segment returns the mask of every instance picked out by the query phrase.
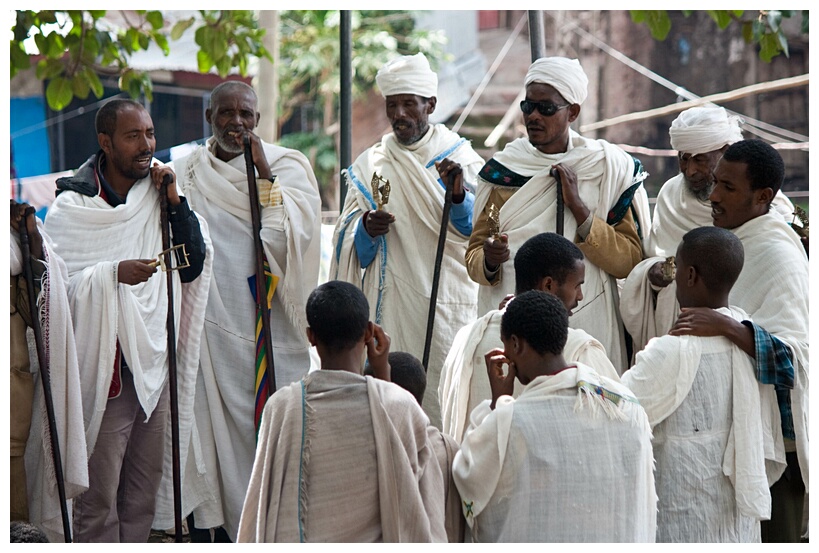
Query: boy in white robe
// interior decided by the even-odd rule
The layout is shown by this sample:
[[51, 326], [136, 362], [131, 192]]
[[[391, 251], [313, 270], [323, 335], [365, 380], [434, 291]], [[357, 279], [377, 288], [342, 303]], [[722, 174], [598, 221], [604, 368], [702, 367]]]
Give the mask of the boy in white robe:
[[[445, 542], [442, 475], [428, 436], [429, 420], [409, 392], [389, 383], [390, 371], [388, 360], [390, 339], [381, 328], [369, 321], [369, 305], [363, 293], [351, 283], [331, 281], [317, 288], [307, 300], [308, 339], [321, 357], [321, 369], [276, 392], [267, 403], [263, 413], [255, 461], [242, 512], [237, 541], [241, 542]], [[361, 376], [365, 351], [376, 378]]]
[[[441, 405], [443, 430], [459, 442], [463, 439], [469, 415], [479, 403], [492, 397], [489, 382], [483, 367], [483, 355], [489, 350], [502, 347], [499, 330], [504, 307], [491, 311], [460, 330], [456, 336], [444, 365], [438, 391]], [[582, 287], [585, 279], [586, 267], [581, 249], [569, 240], [554, 233], [542, 233], [529, 238], [514, 255], [516, 290], [518, 294], [534, 289], [551, 293], [560, 298], [570, 315], [583, 299]], [[605, 349], [599, 341], [584, 331], [570, 327], [563, 354], [567, 360], [580, 362], [593, 368], [600, 374], [618, 381], [619, 373], [608, 358]], [[522, 389], [517, 383], [512, 397], [517, 397]]]
[[[635, 365], [623, 375], [622, 382], [633, 391], [647, 412], [653, 431], [658, 507], [657, 542], [760, 542], [760, 520], [770, 518], [771, 501], [765, 469], [764, 444], [773, 444], [772, 436], [764, 436], [759, 385], [755, 382], [751, 357], [725, 337], [666, 336], [653, 338], [636, 357]], [[729, 293], [743, 266], [744, 250], [738, 238], [727, 230], [709, 226], [695, 229], [685, 234], [676, 252], [676, 296], [682, 308], [699, 307], [712, 309], [740, 321], [749, 318], [745, 312], [729, 305]]]
[[[507, 307], [502, 319], [501, 338], [505, 349], [494, 349], [485, 355], [493, 398], [479, 405], [471, 415], [471, 424], [453, 466], [454, 479], [462, 497], [464, 513], [476, 542], [653, 542], [656, 529], [656, 503], [650, 429], [646, 413], [628, 389], [582, 364], [567, 362], [562, 354], [568, 330], [568, 315], [562, 303], [553, 295], [533, 290], [517, 296]], [[515, 377], [526, 387], [516, 400], [511, 397]], [[509, 366], [505, 377], [503, 365]]]

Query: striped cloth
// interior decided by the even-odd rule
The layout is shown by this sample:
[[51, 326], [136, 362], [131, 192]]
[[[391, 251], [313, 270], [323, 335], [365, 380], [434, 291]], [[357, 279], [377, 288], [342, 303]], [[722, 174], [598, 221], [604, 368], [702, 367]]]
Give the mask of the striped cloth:
[[[263, 410], [266, 402], [271, 393], [270, 390], [267, 357], [267, 344], [263, 333], [262, 316], [262, 311], [257, 308], [255, 334], [256, 345], [255, 382], [255, 410], [254, 415], [255, 427], [257, 436]], [[279, 280], [278, 276], [272, 274], [268, 262], [265, 256], [263, 263], [265, 278], [266, 296], [266, 308], [269, 313], [273, 296]], [[257, 302], [256, 287], [256, 274], [249, 276], [248, 281], [254, 301]]]

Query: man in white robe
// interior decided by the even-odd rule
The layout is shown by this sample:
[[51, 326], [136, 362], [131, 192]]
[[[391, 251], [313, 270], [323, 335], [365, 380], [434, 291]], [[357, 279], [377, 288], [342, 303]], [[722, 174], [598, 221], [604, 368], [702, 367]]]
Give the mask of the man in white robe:
[[[483, 161], [472, 149], [470, 143], [440, 124], [430, 125], [428, 119], [437, 104], [437, 77], [421, 53], [412, 56], [401, 56], [385, 64], [378, 72], [376, 81], [386, 101], [386, 113], [394, 131], [359, 156], [347, 171], [348, 193], [334, 232], [330, 276], [362, 286], [371, 306], [373, 320], [393, 336], [395, 350], [408, 352], [423, 360], [427, 331], [429, 307], [446, 187], [451, 181], [453, 188], [452, 205], [441, 265], [427, 373], [429, 386], [422, 406], [434, 425], [440, 427], [440, 410], [436, 393], [442, 365], [457, 330], [476, 318], [477, 287], [467, 276], [464, 259], [468, 237], [471, 233], [474, 196], [469, 183], [473, 183]], [[389, 180], [391, 190], [383, 209], [370, 186], [375, 176]]]
[[[659, 191], [646, 248], [646, 258], [631, 271], [623, 284], [620, 297], [620, 308], [624, 324], [632, 338], [635, 352], [639, 352], [652, 337], [665, 335], [674, 323], [679, 312], [673, 279], [667, 272], [664, 277], [661, 266], [668, 256], [673, 256], [684, 234], [694, 228], [712, 225], [710, 195], [714, 185], [713, 170], [728, 145], [743, 139], [738, 116], [729, 116], [724, 108], [700, 106], [685, 110], [672, 122], [669, 132], [671, 146], [678, 152], [680, 173], [666, 182]], [[775, 197], [773, 205], [788, 221], [795, 209], [789, 199], [779, 191]]]
[[[444, 494], [440, 468], [428, 435], [428, 419], [411, 394], [390, 382], [389, 336], [369, 319], [370, 307], [361, 290], [347, 282], [331, 281], [318, 287], [307, 301], [308, 338], [321, 357], [321, 370], [311, 372], [303, 379], [277, 391], [265, 406], [253, 470], [244, 505], [237, 541], [243, 542], [445, 542], [444, 517]], [[375, 377], [362, 375], [364, 352]]]
[[[767, 424], [777, 409], [772, 387], [758, 384], [754, 377], [753, 359], [726, 337], [666, 336], [653, 339], [636, 357], [635, 365], [623, 375], [622, 381], [635, 395], [647, 412], [652, 429], [658, 506], [657, 542], [760, 542], [760, 520], [770, 519], [771, 501], [768, 486], [779, 478], [783, 470], [784, 449], [776, 454], [774, 433], [782, 431]], [[681, 306], [710, 308], [737, 321], [749, 319], [745, 312], [728, 304], [729, 293], [743, 266], [744, 254], [741, 241], [729, 231], [706, 225], [686, 233], [676, 253], [676, 294]], [[767, 393], [765, 405], [768, 410], [764, 418], [760, 398]], [[766, 475], [766, 450], [771, 463], [771, 475]]]
[[[54, 239], [54, 248], [67, 264], [68, 294], [77, 348], [87, 448], [89, 489], [74, 500], [74, 539], [78, 542], [147, 542], [163, 479], [170, 480], [172, 472], [167, 325], [168, 309], [173, 309], [176, 334], [180, 461], [185, 466], [193, 416], [193, 399], [201, 331], [210, 275], [210, 243], [205, 222], [197, 217], [177, 190], [173, 171], [152, 158], [156, 143], [152, 119], [142, 104], [129, 100], [113, 99], [102, 106], [96, 116], [97, 136], [101, 149], [70, 177], [57, 179], [58, 194], [48, 213], [45, 228]], [[159, 187], [166, 178], [171, 244], [184, 244], [190, 267], [172, 271], [175, 306], [169, 306], [166, 273], [157, 271], [157, 258], [163, 249]]]
[[[646, 413], [627, 388], [580, 363], [570, 363], [561, 355], [568, 328], [568, 314], [557, 296], [534, 289], [514, 297], [503, 316], [500, 335], [505, 348], [492, 350], [485, 355], [493, 399], [482, 402], [471, 415], [470, 427], [454, 462], [453, 474], [462, 499], [465, 516], [476, 542], [653, 542], [656, 530], [656, 502], [650, 429]], [[511, 395], [515, 378], [526, 386], [516, 400]]]
[[772, 505], [770, 522], [762, 522], [762, 541], [800, 541], [803, 503], [808, 484], [809, 464], [808, 402], [809, 398], [809, 323], [808, 306], [809, 290], [807, 257], [797, 233], [771, 208], [772, 200], [781, 187], [785, 172], [784, 162], [776, 150], [761, 140], [744, 140], [731, 145], [725, 152], [715, 171], [715, 186], [710, 197], [714, 226], [731, 230], [742, 242], [745, 253], [745, 265], [730, 294], [729, 303], [745, 311], [751, 319], [739, 321], [709, 309], [691, 308], [683, 311], [671, 331], [673, 335], [725, 336], [753, 358], [756, 378], [761, 383], [774, 387], [780, 414], [769, 422], [772, 428], [781, 427], [781, 437], [776, 449], [784, 448], [787, 465], [784, 474], [771, 488]]
[[[442, 412], [443, 430], [460, 443], [468, 423], [469, 414], [483, 401], [491, 398], [491, 391], [484, 367], [484, 355], [487, 351], [502, 347], [500, 336], [500, 325], [505, 308], [493, 310], [458, 332], [445, 362], [439, 389]], [[559, 297], [570, 314], [583, 299], [582, 286], [585, 274], [585, 266], [583, 252], [568, 239], [553, 233], [541, 233], [527, 240], [516, 253], [515, 262], [516, 294], [534, 289], [552, 293]], [[583, 330], [569, 328], [563, 355], [567, 360], [580, 362], [595, 369], [601, 375], [619, 382], [619, 375], [606, 355], [606, 351], [598, 341]], [[520, 395], [522, 387], [516, 382], [513, 397]]]
[[[623, 327], [619, 312], [616, 279], [625, 277], [644, 256], [642, 241], [649, 229], [650, 213], [643, 181], [647, 176], [638, 160], [606, 141], [584, 138], [569, 128], [576, 119], [587, 94], [588, 79], [578, 61], [560, 57], [538, 59], [531, 65], [525, 79], [526, 97], [521, 104], [528, 136], [511, 142], [480, 170], [475, 208], [475, 221], [467, 252], [467, 266], [471, 279], [480, 284], [478, 314], [482, 315], [496, 308], [504, 297], [514, 290], [514, 269], [508, 261], [529, 237], [545, 231], [556, 232], [558, 215], [557, 182], [561, 186], [563, 202], [563, 235], [578, 244], [585, 256], [586, 270], [585, 299], [572, 314], [571, 327], [582, 329], [600, 341], [614, 366], [622, 370], [627, 364]], [[493, 217], [499, 224], [499, 229], [490, 229]]]
[[25, 224], [28, 232], [30, 256], [39, 321], [49, 373], [57, 436], [59, 444], [63, 477], [70, 522], [71, 500], [88, 488], [87, 456], [77, 355], [67, 293], [67, 275], [65, 263], [54, 251], [53, 243], [34, 213], [24, 214], [29, 205], [11, 202], [10, 222], [11, 330], [10, 348], [11, 366], [11, 384], [9, 395], [11, 409], [10, 430], [10, 474], [11, 520], [26, 520], [42, 529], [51, 542], [60, 542], [65, 540], [60, 501], [55, 472], [49, 426], [37, 351], [30, 351], [26, 329], [32, 321], [31, 317], [19, 228]]
[[[214, 88], [206, 115], [214, 136], [188, 156], [174, 161], [181, 188], [193, 207], [208, 220], [213, 230], [214, 270], [206, 312], [195, 407], [197, 426], [196, 460], [186, 468], [183, 509], [185, 516], [193, 511], [194, 540], [210, 541], [209, 528], [216, 528], [216, 541], [235, 541], [245, 492], [249, 482], [256, 446], [257, 425], [265, 397], [256, 402], [256, 304], [247, 278], [254, 274], [256, 254], [252, 232], [248, 186], [243, 140], [249, 138], [261, 209], [261, 242], [270, 271], [276, 281], [270, 314], [276, 386], [283, 388], [305, 375], [310, 365], [303, 307], [310, 292], [317, 284], [320, 253], [320, 198], [314, 174], [305, 156], [297, 151], [265, 143], [253, 131], [259, 120], [256, 92], [243, 82], [229, 81]], [[173, 521], [169, 504], [160, 528]]]

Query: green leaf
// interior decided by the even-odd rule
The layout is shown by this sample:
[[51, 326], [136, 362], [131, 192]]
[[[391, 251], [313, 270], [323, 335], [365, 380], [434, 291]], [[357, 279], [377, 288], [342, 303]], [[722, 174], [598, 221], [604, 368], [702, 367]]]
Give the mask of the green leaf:
[[778, 42], [774, 34], [765, 34], [760, 41], [760, 58], [766, 62], [770, 62], [780, 51]]
[[56, 111], [60, 111], [68, 105], [73, 98], [72, 85], [66, 78], [58, 77], [50, 81], [46, 89], [46, 98], [50, 107]]
[[776, 37], [779, 44], [779, 47], [785, 56], [789, 58], [789, 52], [787, 38], [781, 30], [780, 32], [776, 33]]
[[730, 24], [732, 20], [731, 15], [728, 11], [724, 10], [707, 10], [707, 12], [714, 21], [716, 22], [720, 29], [725, 29]]
[[40, 33], [34, 34], [35, 45], [39, 53], [45, 56], [49, 55], [48, 54], [48, 44], [47, 37]]
[[12, 68], [23, 70], [29, 68], [31, 63], [30, 56], [25, 52], [21, 43], [17, 42], [11, 41], [10, 48], [10, 59]]
[[767, 13], [767, 18], [768, 24], [773, 32], [776, 33], [780, 31], [780, 26], [782, 17], [780, 12], [776, 10], [769, 10]]
[[199, 50], [197, 53], [197, 59], [198, 69], [200, 73], [208, 73], [210, 69], [214, 64], [212, 59], [208, 53], [204, 50]]
[[47, 36], [48, 50], [48, 57], [59, 58], [63, 56], [65, 52], [65, 47], [63, 38], [59, 33], [53, 32]]
[[91, 68], [85, 68], [87, 69], [85, 73], [88, 82], [91, 89], [94, 93], [97, 98], [101, 98], [104, 92], [104, 88], [97, 74]]
[[86, 99], [90, 92], [90, 85], [87, 80], [85, 76], [81, 74], [76, 74], [71, 81], [73, 95], [81, 99]]
[[801, 33], [804, 34], [809, 34], [809, 10], [803, 10], [802, 12]]
[[154, 30], [160, 30], [164, 25], [164, 17], [160, 11], [149, 11], [146, 15], [146, 20], [150, 23]]
[[83, 51], [93, 60], [98, 56], [100, 49], [100, 42], [97, 33], [87, 33], [83, 39], [82, 43]]
[[757, 19], [755, 19], [752, 24], [753, 38], [754, 42], [760, 42], [766, 31], [765, 24]]
[[753, 31], [752, 24], [749, 20], [742, 23], [742, 35], [744, 40], [747, 44], [751, 44], [753, 40]]
[[194, 19], [192, 17], [186, 20], [181, 20], [175, 23], [171, 31], [171, 40], [178, 40], [190, 26], [194, 23]]
[[152, 36], [155, 42], [163, 52], [166, 57], [170, 54], [170, 48], [166, 36], [160, 33], [153, 33]]

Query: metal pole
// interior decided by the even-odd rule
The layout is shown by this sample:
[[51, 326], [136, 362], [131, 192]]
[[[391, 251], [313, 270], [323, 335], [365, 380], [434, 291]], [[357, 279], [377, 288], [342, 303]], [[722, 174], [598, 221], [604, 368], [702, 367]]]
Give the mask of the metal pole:
[[[340, 138], [339, 142], [340, 146], [339, 156], [340, 160], [340, 167], [342, 171], [349, 167], [352, 161], [351, 145], [352, 139], [352, 71], [351, 10], [341, 10], [340, 15]], [[341, 175], [339, 182], [340, 189], [339, 202], [339, 213], [343, 210], [347, 192], [347, 180]]]
[[541, 10], [528, 10], [528, 18], [530, 38], [531, 60], [533, 62], [545, 55], [544, 38], [544, 22], [543, 15]]

